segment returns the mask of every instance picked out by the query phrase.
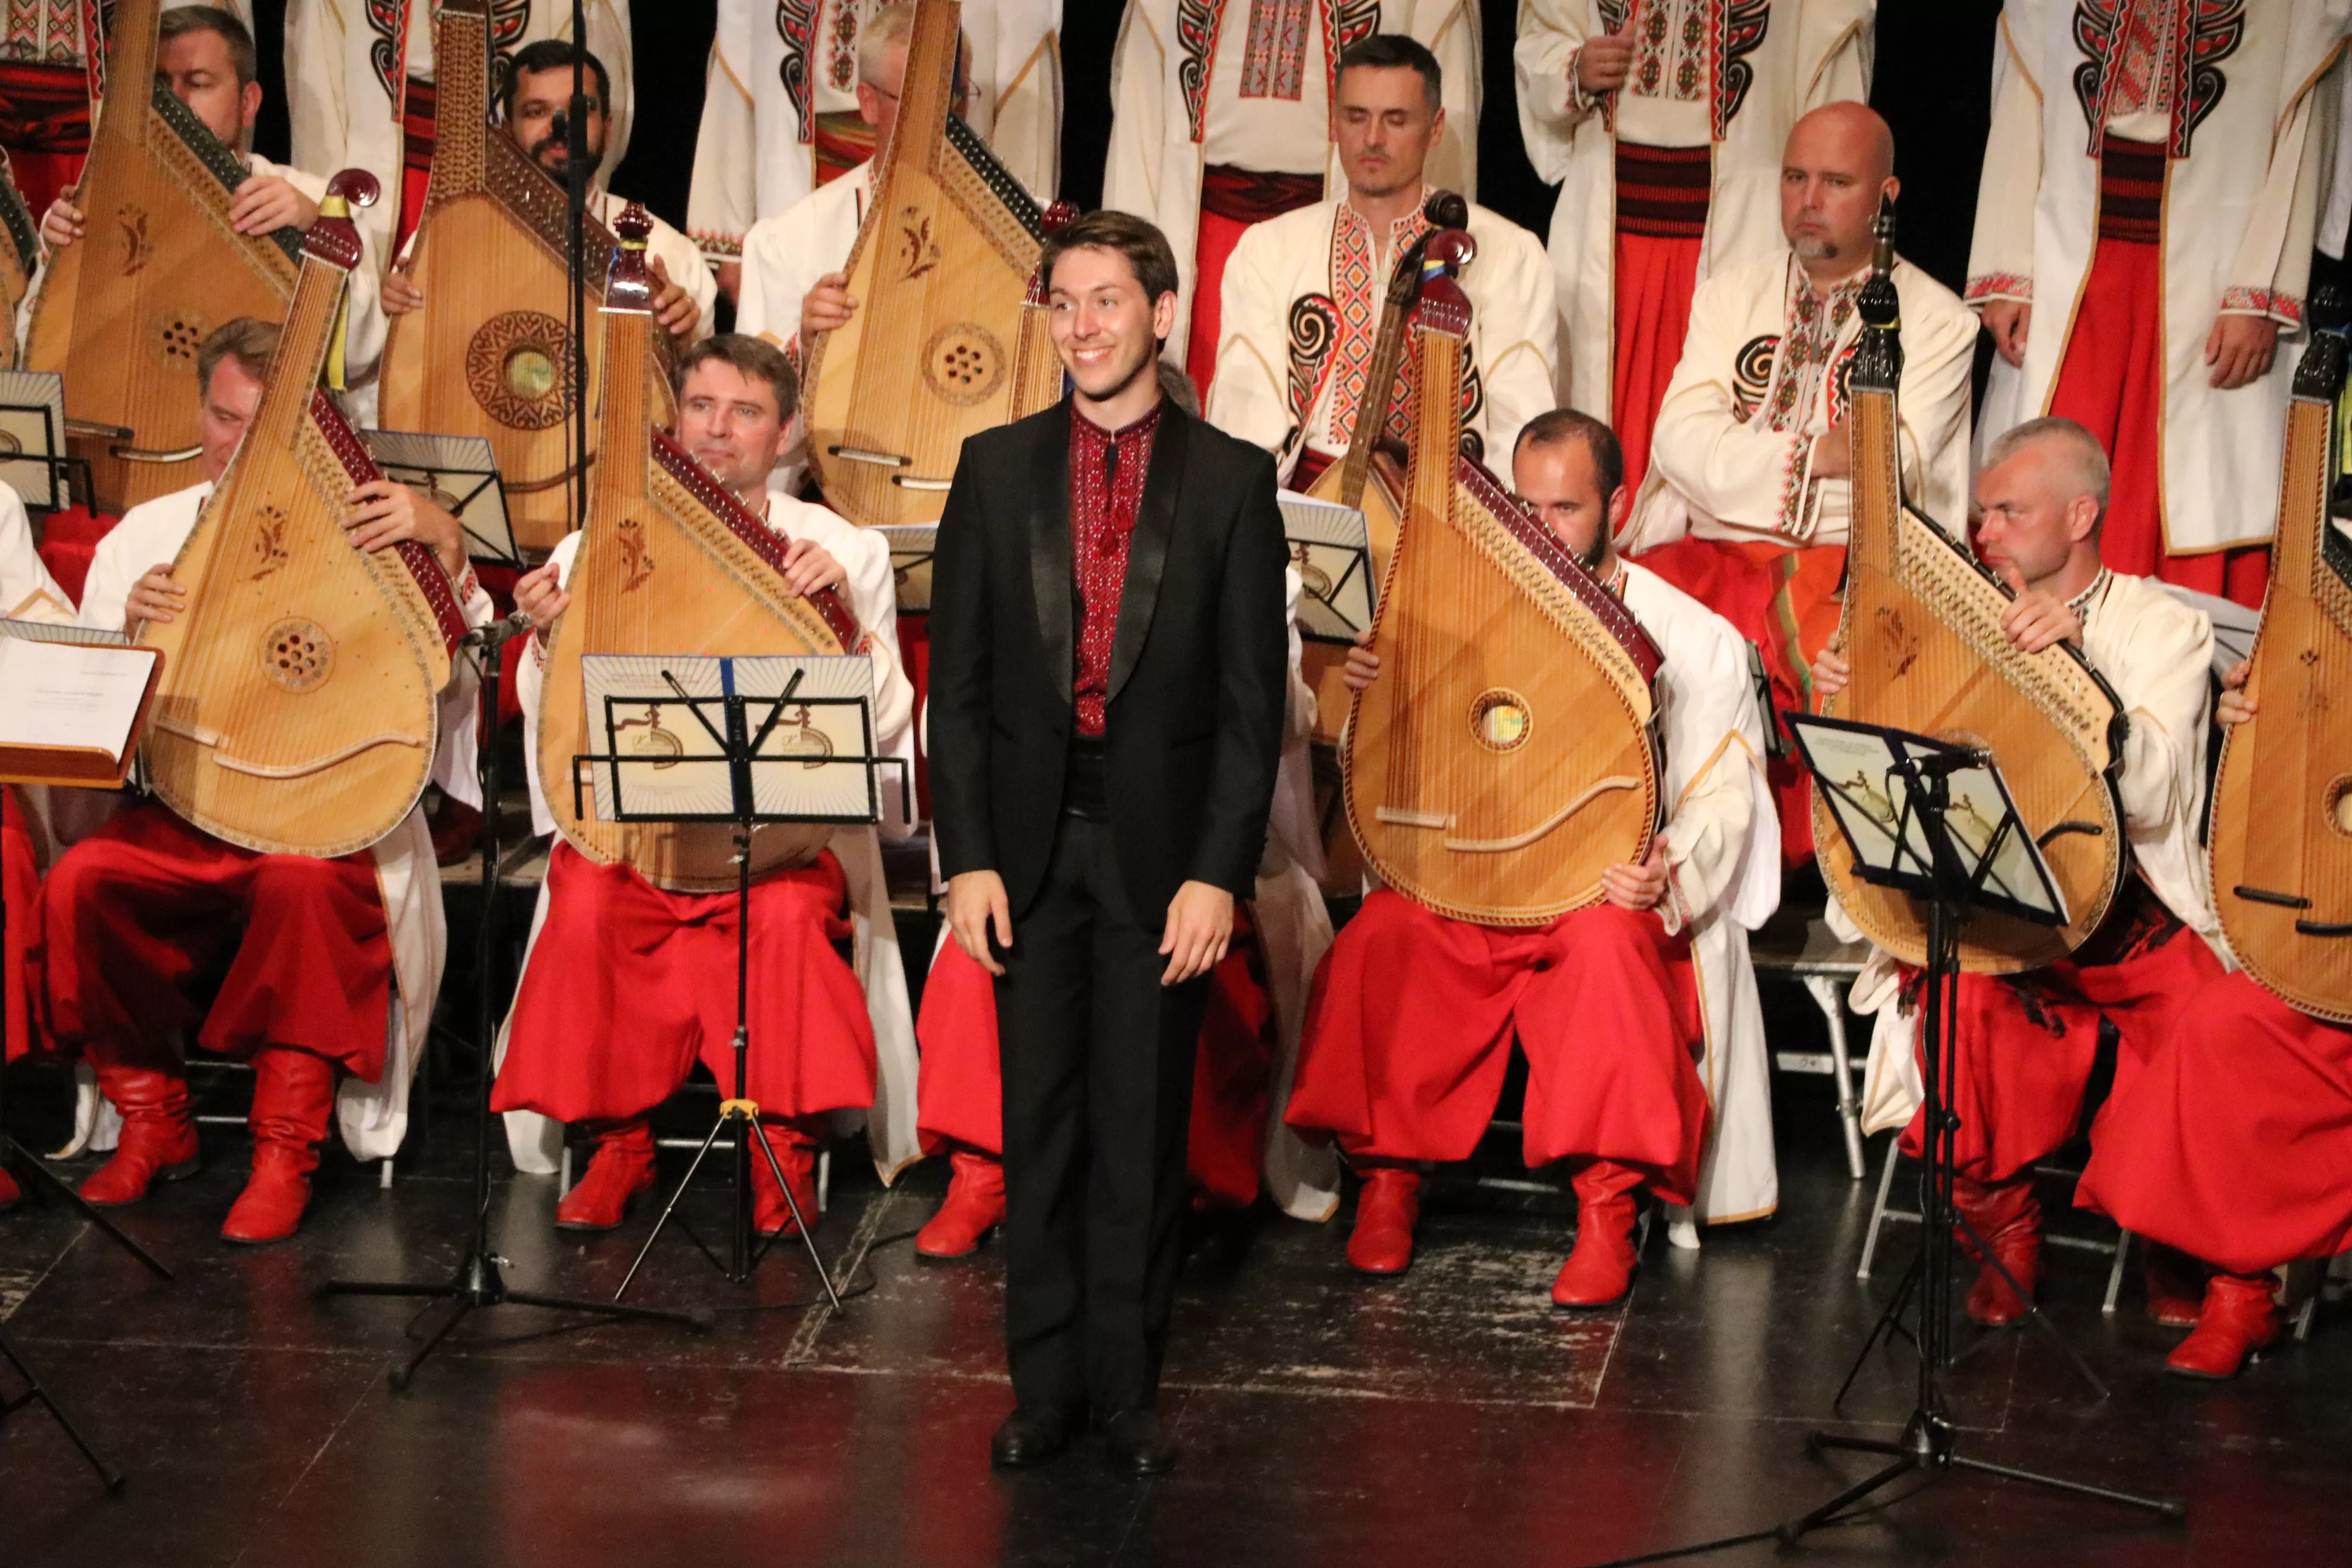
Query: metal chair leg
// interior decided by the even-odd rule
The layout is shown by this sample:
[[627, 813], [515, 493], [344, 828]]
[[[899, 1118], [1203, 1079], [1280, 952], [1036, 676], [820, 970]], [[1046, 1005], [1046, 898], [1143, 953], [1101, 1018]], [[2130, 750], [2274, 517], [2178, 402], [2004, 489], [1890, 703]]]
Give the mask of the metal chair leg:
[[2126, 1262], [2135, 1233], [2119, 1227], [2102, 1308], [2103, 1314], [2110, 1316], [2116, 1314], [2126, 1268]]

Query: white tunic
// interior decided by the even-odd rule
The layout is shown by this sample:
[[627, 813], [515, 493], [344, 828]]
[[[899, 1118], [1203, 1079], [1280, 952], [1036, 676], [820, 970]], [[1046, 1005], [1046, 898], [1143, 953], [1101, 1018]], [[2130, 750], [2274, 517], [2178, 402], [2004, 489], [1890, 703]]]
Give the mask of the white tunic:
[[[338, 1121], [347, 1147], [360, 1160], [390, 1158], [404, 1136], [410, 1079], [422, 1056], [446, 957], [446, 931], [437, 864], [421, 805], [371, 848], [392, 951], [395, 991], [389, 1019], [385, 1072], [376, 1084], [343, 1076], [337, 1092]], [[79, 617], [82, 626], [112, 630], [124, 627], [129, 591], [148, 571], [174, 561], [215, 486], [207, 481], [132, 507], [99, 543], [87, 578]], [[467, 657], [452, 658], [452, 676], [439, 700], [439, 729], [471, 733], [478, 718], [477, 678]], [[493, 606], [468, 569], [459, 588], [467, 625], [482, 626], [493, 617]], [[446, 744], [437, 751], [432, 782], [457, 795], [460, 779], [443, 769], [452, 751]], [[468, 773], [460, 796], [478, 803], [478, 789]]]
[[[876, 829], [859, 826], [838, 830], [829, 846], [845, 871], [853, 921], [854, 965], [865, 990], [876, 1039], [878, 1073], [877, 1100], [862, 1118], [877, 1169], [886, 1182], [920, 1156], [916, 1132], [917, 1052], [906, 983]], [[847, 571], [845, 589], [853, 614], [867, 636], [875, 673], [874, 719], [878, 753], [909, 755], [913, 694], [899, 657], [896, 633], [896, 587], [887, 543], [880, 534], [856, 527], [824, 508], [771, 493], [765, 521], [788, 538], [807, 538], [824, 547]], [[520, 1169], [542, 1175], [555, 1171], [562, 1141], [562, 1126], [534, 1111], [506, 1112], [509, 1148]], [[532, 638], [530, 656], [518, 662], [518, 694], [524, 714], [526, 755], [538, 758], [537, 730], [544, 698], [545, 668], [540, 642]], [[527, 770], [534, 832], [551, 835], [555, 827], [535, 765]], [[562, 540], [549, 558], [562, 583], [576, 555], [581, 536], [577, 531]], [[530, 936], [534, 949], [549, 897], [543, 883]], [[896, 776], [884, 777], [883, 794], [895, 795]]]
[[[1382, 395], [1364, 383], [1395, 256], [1429, 226], [1418, 212], [1383, 236], [1343, 199], [1333, 199], [1257, 224], [1244, 233], [1227, 261], [1222, 286], [1221, 338], [1207, 417], [1228, 433], [1277, 453], [1288, 471], [1302, 446], [1333, 458], [1346, 453], [1364, 406]], [[1540, 244], [1531, 233], [1475, 205], [1467, 226], [1478, 252], [1460, 275], [1473, 307], [1465, 374], [1465, 429], [1478, 433], [1489, 465], [1504, 466], [1523, 424], [1554, 405], [1555, 318], [1552, 275]], [[1310, 310], [1321, 321], [1320, 331], [1302, 332], [1297, 323]]]
[[[378, 263], [391, 250], [398, 213], [406, 144], [402, 118], [406, 78], [434, 79], [434, 3], [423, 0], [289, 0], [286, 16], [286, 71], [293, 161], [303, 167], [332, 171], [359, 166], [377, 176], [383, 195], [361, 219], [376, 239]], [[628, 0], [586, 0], [587, 47], [611, 75], [611, 121], [603, 169], [617, 168], [628, 148], [633, 119], [634, 71]], [[495, 0], [491, 6], [497, 76], [516, 52], [539, 39], [571, 37], [572, 0]]]
[[[2283, 344], [2268, 374], [2242, 389], [2214, 390], [2203, 353], [2218, 312], [2268, 316], [2290, 337], [2299, 331], [2318, 210], [2334, 148], [2345, 0], [2244, 0], [2243, 6], [2198, 6], [2189, 0], [2125, 0], [2150, 33], [2095, 8], [2052, 0], [2009, 0], [1996, 48], [1992, 118], [1982, 171], [1966, 292], [1972, 305], [2000, 299], [2034, 304], [2021, 370], [1995, 357], [1978, 436], [1984, 440], [2049, 409], [2096, 244], [2101, 140], [2105, 133], [2170, 145], [2162, 209], [2163, 366], [2161, 515], [2167, 552], [2190, 553], [2267, 540], [2272, 533], [2289, 389], [2296, 356]], [[2154, 36], [2162, 59], [2143, 59], [2132, 40]]]
[[[1846, 415], [1845, 370], [1862, 329], [1853, 303], [1864, 273], [1822, 300], [1786, 246], [1777, 252], [1716, 271], [1696, 290], [1685, 347], [1656, 417], [1651, 463], [1622, 544], [1634, 553], [1685, 536], [1799, 546], [1843, 544], [1851, 509], [1851, 480], [1811, 477], [1813, 444]], [[1913, 503], [1949, 529], [1964, 527], [1969, 486], [1969, 378], [1978, 323], [1956, 295], [1900, 258], [1892, 273], [1900, 300], [1904, 363], [1898, 395], [1903, 485]]]
[[1748, 953], [1748, 933], [1770, 918], [1780, 898], [1779, 819], [1763, 773], [1764, 733], [1748, 670], [1746, 644], [1727, 621], [1635, 563], [1622, 563], [1624, 603], [1664, 655], [1657, 687], [1665, 764], [1663, 795], [1671, 805], [1664, 830], [1671, 896], [1659, 909], [1670, 932], [1687, 930], [1701, 997], [1705, 1053], [1698, 1066], [1713, 1113], [1692, 1213], [1702, 1223], [1725, 1223], [1765, 1216], [1778, 1205], [1768, 1062], [1759, 995]]
[[[2117, 784], [2133, 867], [2163, 904], [2232, 967], [2213, 907], [2207, 859], [2200, 837], [2204, 813], [2213, 636], [2210, 619], [2150, 579], [2110, 573], [2084, 613], [2083, 652], [2119, 697], [2129, 723]], [[1915, 1054], [1916, 1017], [1897, 1007], [1895, 966], [1890, 955], [1878, 951], [1853, 986], [1851, 1000], [1856, 1013], [1877, 1014], [1864, 1091], [1866, 1131], [1907, 1124], [1922, 1095]], [[1832, 898], [1829, 910], [1831, 927], [1845, 941], [1858, 940], [1861, 933]]]
[[[1529, 159], [1541, 179], [1561, 184], [1549, 239], [1569, 355], [1564, 392], [1568, 404], [1605, 416], [1611, 411], [1613, 383], [1617, 138], [1652, 147], [1714, 147], [1709, 209], [1696, 276], [1784, 248], [1779, 218], [1778, 179], [1787, 133], [1803, 113], [1828, 101], [1868, 100], [1875, 0], [1780, 0], [1727, 7], [1715, 0], [1522, 0], [1514, 54], [1520, 126]], [[1590, 37], [1631, 26], [1636, 51], [1625, 87], [1598, 99], [1586, 94], [1572, 81], [1577, 58]]]
[[[755, 221], [782, 213], [816, 188], [815, 128], [818, 115], [856, 112], [859, 30], [887, 0], [719, 0], [688, 205], [688, 227], [712, 260], [732, 260]], [[961, 25], [972, 58], [963, 116], [1008, 171], [1042, 201], [1050, 201], [1057, 188], [1061, 116], [1060, 0], [964, 0]]]
[[[808, 194], [778, 216], [761, 218], [742, 239], [741, 279], [735, 330], [783, 347], [798, 367], [804, 360], [800, 337], [801, 308], [805, 296], [822, 277], [845, 268], [870, 197], [873, 164], [870, 160]], [[796, 409], [789, 446], [772, 483], [772, 489], [795, 493], [807, 467], [804, 417]]]
[[1441, 64], [1446, 127], [1425, 171], [1430, 184], [1475, 199], [1475, 140], [1481, 95], [1479, 0], [1129, 0], [1113, 60], [1113, 121], [1102, 205], [1149, 218], [1171, 238], [1180, 269], [1179, 309], [1169, 342], [1180, 361], [1189, 336], [1202, 174], [1212, 163], [1269, 173], [1323, 174], [1327, 192], [1343, 187], [1328, 132], [1335, 60], [1348, 44], [1378, 32], [1404, 33], [1432, 50]]
[[71, 625], [76, 618], [73, 604], [53, 578], [39, 556], [22, 500], [12, 488], [0, 483], [0, 618]]

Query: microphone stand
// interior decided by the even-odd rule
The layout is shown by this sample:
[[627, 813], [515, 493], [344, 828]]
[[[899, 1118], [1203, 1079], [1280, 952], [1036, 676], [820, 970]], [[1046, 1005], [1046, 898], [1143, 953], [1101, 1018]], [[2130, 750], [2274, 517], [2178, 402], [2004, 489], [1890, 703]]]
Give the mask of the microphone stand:
[[482, 901], [476, 950], [478, 996], [477, 1026], [476, 1142], [472, 1183], [474, 1231], [452, 1279], [440, 1284], [337, 1279], [324, 1283], [316, 1291], [321, 1299], [345, 1295], [415, 1298], [449, 1303], [450, 1309], [414, 1349], [391, 1365], [386, 1380], [394, 1391], [406, 1388], [416, 1369], [459, 1322], [474, 1310], [510, 1305], [589, 1314], [614, 1321], [668, 1321], [706, 1332], [716, 1321], [709, 1311], [683, 1312], [552, 1296], [508, 1289], [490, 1237], [489, 1153], [494, 1116], [490, 1107], [495, 1043], [494, 978], [499, 864], [499, 767], [497, 723], [502, 645], [530, 628], [528, 617], [520, 612], [467, 633], [459, 645], [478, 649], [482, 688], [482, 743], [477, 767], [483, 796], [480, 883]]

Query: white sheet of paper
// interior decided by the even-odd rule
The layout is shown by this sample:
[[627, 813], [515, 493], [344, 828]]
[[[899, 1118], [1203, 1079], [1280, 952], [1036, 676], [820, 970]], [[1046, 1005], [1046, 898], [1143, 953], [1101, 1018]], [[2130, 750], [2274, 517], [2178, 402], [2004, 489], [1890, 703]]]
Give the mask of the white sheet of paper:
[[152, 650], [0, 638], [0, 690], [10, 694], [0, 709], [0, 745], [97, 748], [118, 761], [127, 747], [155, 658]]

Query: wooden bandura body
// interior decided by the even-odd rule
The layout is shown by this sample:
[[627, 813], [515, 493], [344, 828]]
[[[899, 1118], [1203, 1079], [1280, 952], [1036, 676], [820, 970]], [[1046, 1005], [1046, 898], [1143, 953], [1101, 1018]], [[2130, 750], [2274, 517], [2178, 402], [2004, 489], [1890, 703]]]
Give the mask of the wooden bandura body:
[[[574, 801], [574, 759], [604, 751], [603, 736], [588, 712], [582, 660], [588, 656], [629, 654], [732, 656], [842, 654], [863, 645], [855, 618], [833, 590], [804, 597], [792, 592], [782, 573], [787, 541], [747, 510], [653, 421], [657, 384], [648, 375], [608, 378], [595, 438], [602, 458], [592, 472], [590, 513], [565, 584], [572, 602], [551, 633], [535, 764], [558, 830], [575, 849], [599, 864], [626, 863], [656, 887], [681, 892], [722, 892], [737, 886], [731, 825], [597, 821], [588, 792]], [[651, 221], [634, 205], [620, 219], [622, 237], [601, 317], [606, 363], [650, 363], [652, 285], [641, 246]], [[751, 868], [754, 873], [809, 862], [835, 831], [823, 825], [772, 824], [753, 828]]]
[[[2334, 698], [2352, 689], [2352, 540], [2329, 518], [2338, 397], [2345, 381], [2347, 347], [2342, 325], [2333, 321], [2315, 334], [2296, 373], [2284, 450], [2280, 510], [2270, 581], [2247, 689], [2258, 700], [2254, 717], [2224, 730], [2210, 834], [2212, 888], [2224, 934], [2241, 964], [2263, 984], [2301, 1011], [2341, 1024], [2352, 1022], [2352, 727], [2333, 713]], [[2342, 302], [2323, 301], [2334, 319]]]
[[889, 143], [877, 160], [870, 205], [845, 269], [848, 291], [860, 303], [851, 321], [806, 343], [804, 414], [810, 458], [828, 506], [859, 526], [938, 522], [964, 437], [1045, 408], [1060, 398], [1063, 371], [1053, 346], [1039, 262], [1049, 218], [950, 107], [957, 68], [960, 7], [953, 0], [918, 0], [898, 112]]
[[1355, 701], [1343, 763], [1348, 818], [1369, 859], [1391, 887], [1442, 914], [1490, 926], [1538, 926], [1601, 899], [1603, 868], [1643, 858], [1660, 809], [1653, 685], [1661, 658], [1623, 605], [1601, 586], [1480, 464], [1459, 454], [1460, 381], [1469, 303], [1449, 276], [1426, 279], [1419, 310], [1419, 385], [1404, 516], [1374, 626], [1381, 674]]
[[[2117, 698], [2078, 652], [2064, 643], [2032, 655], [2018, 650], [2000, 627], [2011, 595], [1958, 542], [1902, 501], [1898, 461], [1899, 305], [1892, 279], [1892, 215], [1883, 211], [1875, 268], [1859, 304], [1865, 326], [1853, 363], [1851, 430], [1853, 497], [1840, 641], [1853, 668], [1849, 686], [1823, 704], [1823, 713], [1990, 749], [2062, 890], [2071, 923], [2055, 929], [1996, 912], [1977, 912], [1959, 938], [1960, 967], [1969, 973], [2001, 974], [2038, 968], [2066, 956], [2100, 925], [2129, 866], [2115, 777], [2124, 720]], [[1910, 964], [1925, 960], [1926, 910], [1910, 897], [1856, 878], [1851, 852], [1815, 788], [1814, 826], [1822, 868], [1832, 889], [1867, 938]]]
[[[41, 260], [37, 224], [6, 167], [5, 157], [0, 159], [0, 310], [5, 310], [10, 323], [28, 289]], [[15, 331], [0, 334], [0, 370], [16, 368], [20, 354]]]
[[306, 259], [260, 405], [241, 446], [173, 565], [189, 608], [169, 624], [146, 623], [139, 641], [165, 654], [144, 751], [152, 789], [178, 816], [215, 837], [260, 851], [332, 857], [363, 848], [396, 827], [423, 792], [436, 745], [437, 701], [464, 620], [449, 582], [429, 549], [412, 541], [377, 552], [353, 549], [341, 524], [350, 488], [382, 477], [319, 384], [350, 269], [361, 258], [357, 231], [342, 215], [341, 192], [373, 199], [373, 177], [347, 171], [306, 239]]
[[100, 510], [116, 511], [198, 482], [195, 352], [212, 330], [240, 316], [279, 321], [293, 290], [303, 235], [291, 227], [252, 238], [236, 234], [228, 218], [234, 191], [248, 172], [154, 76], [160, 0], [121, 0], [113, 12], [108, 93], [100, 107], [79, 188], [88, 227], [83, 238], [53, 255], [33, 313], [24, 362], [33, 370], [63, 372], [70, 450], [90, 461], [92, 489]]
[[[569, 530], [572, 414], [568, 289], [568, 204], [566, 193], [503, 129], [488, 125], [491, 55], [485, 0], [445, 0], [436, 24], [436, 143], [428, 192], [408, 261], [425, 306], [391, 322], [383, 360], [379, 417], [385, 429], [485, 437], [492, 445], [516, 541], [530, 555], [543, 556]], [[610, 230], [591, 212], [585, 226], [585, 279], [604, 279], [616, 247]], [[591, 331], [588, 354], [589, 407], [600, 405], [601, 335]], [[645, 351], [667, 364], [668, 336], [656, 332]], [[593, 283], [582, 289], [592, 323], [598, 292]], [[655, 417], [668, 422], [666, 403]]]

